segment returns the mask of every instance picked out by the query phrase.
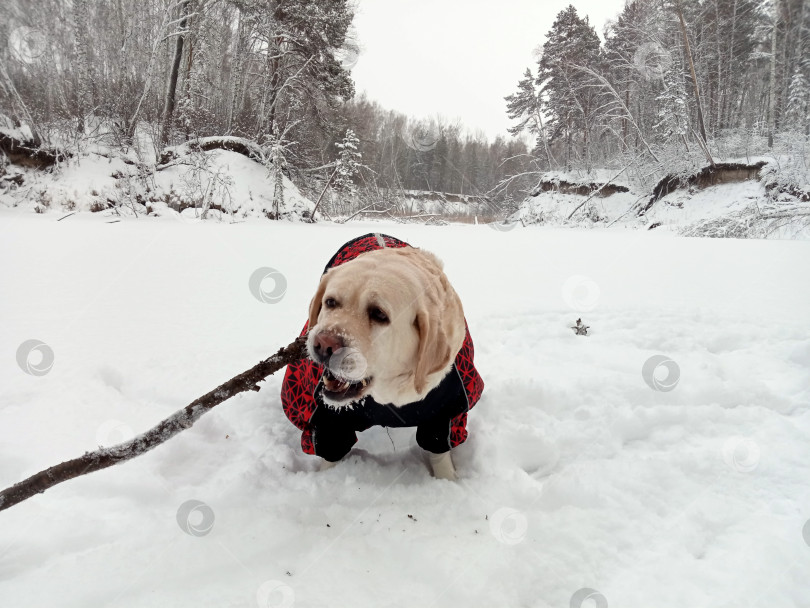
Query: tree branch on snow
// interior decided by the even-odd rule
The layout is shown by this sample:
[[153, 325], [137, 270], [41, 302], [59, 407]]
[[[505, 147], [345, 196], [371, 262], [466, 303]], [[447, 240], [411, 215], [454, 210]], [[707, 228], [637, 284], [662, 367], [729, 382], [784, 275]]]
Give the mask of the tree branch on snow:
[[635, 202], [623, 213], [607, 224], [606, 227], [610, 227], [618, 221], [630, 213], [640, 202], [646, 198], [646, 195], [644, 195], [638, 198], [637, 198]]
[[761, 214], [759, 218], [763, 219], [796, 218], [806, 216], [810, 216], [810, 209], [806, 210], [797, 210], [792, 210], [776, 212], [766, 212]]
[[314, 208], [311, 214], [310, 218], [310, 222], [313, 223], [315, 222], [315, 213], [318, 209], [322, 200], [324, 195], [336, 176], [338, 171], [338, 167], [337, 166], [328, 179], [320, 195], [317, 200]]
[[605, 182], [581, 203], [570, 213], [566, 219], [570, 220], [573, 215], [582, 207], [593, 198], [606, 186], [623, 174], [626, 170], [632, 166], [633, 162], [627, 165], [618, 173], [610, 179]]
[[390, 207], [384, 210], [371, 210], [370, 207], [374, 205], [367, 205], [350, 216], [344, 219], [340, 220], [336, 220], [336, 223], [344, 224], [351, 220], [362, 213], [371, 214], [381, 214], [390, 213], [395, 207]]
[[297, 169], [301, 173], [313, 173], [321, 171], [325, 169], [329, 169], [337, 167], [337, 160], [332, 162], [318, 167], [310, 168], [305, 167]]
[[252, 368], [236, 376], [189, 404], [144, 433], [128, 441], [115, 446], [100, 449], [43, 470], [0, 492], [0, 512], [67, 480], [103, 469], [146, 453], [182, 431], [189, 428], [204, 414], [231, 397], [248, 390], [259, 391], [258, 383], [288, 364], [298, 361], [306, 356], [305, 337], [299, 337], [274, 355], [260, 362]]
[[[530, 177], [542, 176], [543, 172], [538, 170], [534, 171], [528, 171], [506, 177], [497, 183], [496, 186], [486, 193], [487, 196], [498, 196], [508, 188], [511, 184], [513, 182], [522, 178], [532, 176]], [[532, 190], [524, 190], [523, 193], [528, 193]]]
[[229, 136], [213, 136], [198, 138], [177, 146], [172, 146], [164, 149], [160, 156], [158, 163], [158, 170], [164, 169], [169, 164], [179, 160], [193, 152], [205, 152], [219, 149], [238, 153], [258, 162], [265, 162], [264, 153], [259, 145], [248, 139]]

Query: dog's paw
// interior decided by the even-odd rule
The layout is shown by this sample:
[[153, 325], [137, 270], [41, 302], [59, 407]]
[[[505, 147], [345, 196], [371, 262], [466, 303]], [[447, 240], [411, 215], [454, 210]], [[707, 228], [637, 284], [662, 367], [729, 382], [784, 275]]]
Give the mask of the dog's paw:
[[442, 454], [437, 454], [429, 453], [430, 466], [434, 477], [438, 479], [442, 479], [454, 481], [457, 480], [457, 474], [449, 451]]

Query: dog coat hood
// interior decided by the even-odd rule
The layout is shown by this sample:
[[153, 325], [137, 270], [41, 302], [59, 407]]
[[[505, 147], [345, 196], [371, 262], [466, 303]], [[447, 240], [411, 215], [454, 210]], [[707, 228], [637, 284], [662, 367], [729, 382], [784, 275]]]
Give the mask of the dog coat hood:
[[[321, 397], [323, 366], [307, 358], [287, 366], [281, 393], [282, 405], [286, 416], [302, 432], [301, 445], [305, 453], [317, 455], [331, 461], [337, 461], [347, 454], [357, 439], [356, 433], [375, 425], [386, 426], [417, 426], [417, 443], [423, 448], [434, 453], [442, 453], [464, 442], [468, 435], [466, 428], [467, 414], [480, 398], [485, 384], [473, 364], [474, 350], [468, 327], [464, 342], [448, 375], [420, 401], [402, 406], [378, 403], [368, 396], [359, 403], [339, 408], [328, 407]], [[382, 234], [367, 234], [348, 242], [339, 249], [326, 266], [324, 271], [349, 261], [366, 252], [384, 248], [397, 248], [410, 246], [401, 240]], [[300, 336], [306, 335], [309, 326], [306, 322]]]

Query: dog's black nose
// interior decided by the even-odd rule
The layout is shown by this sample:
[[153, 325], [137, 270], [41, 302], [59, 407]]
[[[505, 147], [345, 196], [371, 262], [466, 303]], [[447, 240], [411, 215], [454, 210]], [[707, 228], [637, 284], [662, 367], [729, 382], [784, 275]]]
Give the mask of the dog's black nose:
[[323, 358], [329, 357], [335, 352], [344, 346], [342, 339], [338, 336], [327, 332], [322, 332], [317, 335], [316, 336], [313, 344], [316, 354]]

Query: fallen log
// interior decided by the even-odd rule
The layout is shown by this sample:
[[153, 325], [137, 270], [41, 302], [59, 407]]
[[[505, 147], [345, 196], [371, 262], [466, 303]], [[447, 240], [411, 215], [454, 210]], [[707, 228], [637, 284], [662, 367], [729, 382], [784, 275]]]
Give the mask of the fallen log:
[[220, 149], [237, 153], [262, 163], [265, 158], [259, 145], [252, 141], [244, 138], [229, 136], [212, 136], [192, 140], [178, 146], [173, 146], [165, 149], [160, 156], [158, 165], [165, 165], [171, 162], [178, 160], [192, 152], [197, 151], [205, 152]]
[[61, 150], [48, 148], [38, 145], [34, 142], [20, 139], [0, 129], [0, 149], [12, 164], [39, 169], [48, 168], [68, 158], [70, 154]]
[[195, 400], [154, 427], [129, 441], [107, 448], [103, 448], [43, 470], [0, 492], [0, 511], [7, 509], [64, 481], [112, 466], [148, 452], [180, 432], [191, 427], [201, 416], [231, 397], [247, 390], [259, 391], [258, 382], [287, 365], [306, 357], [305, 337], [300, 337], [275, 354]]
[[611, 183], [611, 180], [603, 183], [589, 182], [591, 183], [577, 183], [556, 179], [542, 179], [529, 194], [534, 198], [543, 192], [554, 191], [564, 194], [572, 194], [584, 196], [597, 196], [601, 198], [612, 196], [613, 194], [629, 192], [629, 188], [623, 185]]

